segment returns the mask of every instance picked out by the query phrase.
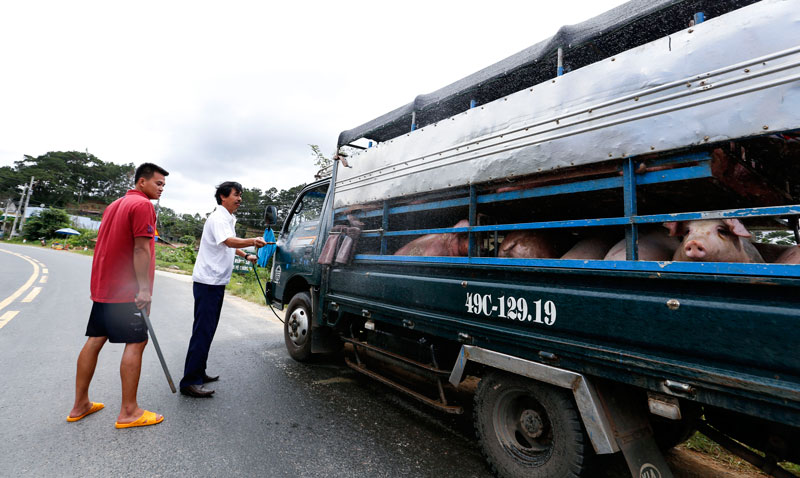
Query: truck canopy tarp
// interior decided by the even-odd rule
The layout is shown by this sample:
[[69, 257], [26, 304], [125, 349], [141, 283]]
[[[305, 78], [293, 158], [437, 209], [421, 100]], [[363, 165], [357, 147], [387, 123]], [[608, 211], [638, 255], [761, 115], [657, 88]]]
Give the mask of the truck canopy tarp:
[[563, 66], [566, 73], [686, 28], [696, 12], [704, 12], [706, 20], [757, 2], [752, 0], [633, 0], [584, 22], [561, 27], [555, 35], [503, 60], [434, 92], [417, 96], [414, 101], [339, 135], [338, 147], [362, 138], [382, 142], [410, 132], [413, 112], [418, 127], [434, 123], [468, 109], [471, 100], [484, 104], [554, 77], [557, 70], [557, 49], [563, 48]]

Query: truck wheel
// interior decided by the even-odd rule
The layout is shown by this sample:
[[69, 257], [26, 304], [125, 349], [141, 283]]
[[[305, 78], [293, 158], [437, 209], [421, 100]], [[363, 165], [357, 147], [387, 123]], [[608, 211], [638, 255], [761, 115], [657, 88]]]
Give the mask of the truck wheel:
[[491, 372], [481, 379], [475, 396], [474, 419], [475, 428], [482, 451], [494, 472], [500, 477], [540, 477], [579, 478], [588, 470], [587, 462], [592, 452], [570, 392], [514, 375], [498, 372]]
[[309, 359], [311, 355], [311, 300], [310, 295], [306, 292], [301, 292], [294, 295], [289, 304], [285, 315], [284, 330], [285, 345], [290, 356], [297, 361], [305, 361]]

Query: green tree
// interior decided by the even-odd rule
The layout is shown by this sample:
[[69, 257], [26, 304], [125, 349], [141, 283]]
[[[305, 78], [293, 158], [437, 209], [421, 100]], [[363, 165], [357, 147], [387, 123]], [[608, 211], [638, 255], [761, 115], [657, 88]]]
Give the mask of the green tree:
[[58, 236], [55, 231], [62, 228], [70, 226], [70, 217], [64, 210], [48, 208], [41, 211], [37, 214], [32, 216], [27, 220], [23, 230], [23, 236], [29, 240], [36, 240], [40, 238], [54, 238]]
[[[122, 165], [106, 163], [89, 153], [70, 151], [72, 152], [50, 152], [37, 157], [25, 155], [23, 160], [15, 162], [15, 179], [19, 184], [33, 176], [35, 180], [31, 203], [43, 203], [56, 207], [63, 207], [70, 203], [80, 203], [88, 199], [98, 200], [108, 203], [123, 195], [132, 183], [134, 165], [130, 163]], [[2, 182], [0, 187], [6, 187]]]
[[326, 168], [332, 164], [332, 159], [325, 157], [321, 151], [318, 145], [312, 144], [308, 144], [312, 150], [312, 155], [314, 158], [314, 165], [321, 169]]

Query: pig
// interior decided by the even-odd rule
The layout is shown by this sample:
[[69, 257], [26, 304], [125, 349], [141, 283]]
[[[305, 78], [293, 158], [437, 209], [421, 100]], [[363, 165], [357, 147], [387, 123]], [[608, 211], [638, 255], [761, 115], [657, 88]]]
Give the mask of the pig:
[[603, 235], [583, 239], [578, 242], [567, 252], [560, 259], [591, 260], [603, 260], [611, 247], [617, 242], [615, 238]]
[[[668, 236], [667, 231], [660, 229], [642, 229], [638, 236], [638, 259], [645, 261], [667, 261], [672, 259], [675, 251], [681, 243], [677, 238]], [[626, 260], [626, 239], [623, 238], [613, 246], [603, 258], [604, 260], [619, 261]]]
[[669, 231], [670, 236], [684, 236], [680, 246], [675, 252], [672, 259], [678, 261], [729, 262], [764, 262], [764, 259], [750, 240], [751, 234], [738, 219], [703, 220], [672, 222], [667, 222], [663, 224]]
[[775, 263], [780, 256], [796, 246], [779, 244], [765, 243], [753, 242], [754, 245], [761, 255], [765, 262], [770, 263]]
[[800, 245], [788, 247], [775, 261], [775, 263], [786, 264], [800, 264]]
[[[468, 237], [466, 233], [441, 233], [439, 234], [430, 234], [422, 236], [413, 240], [396, 251], [393, 255], [420, 256], [466, 256], [468, 253]], [[468, 220], [461, 220], [453, 227], [465, 227], [469, 226]]]
[[525, 231], [511, 231], [505, 237], [499, 248], [498, 257], [523, 258], [556, 258], [560, 255], [557, 249], [558, 243], [548, 231], [544, 231], [527, 230]]

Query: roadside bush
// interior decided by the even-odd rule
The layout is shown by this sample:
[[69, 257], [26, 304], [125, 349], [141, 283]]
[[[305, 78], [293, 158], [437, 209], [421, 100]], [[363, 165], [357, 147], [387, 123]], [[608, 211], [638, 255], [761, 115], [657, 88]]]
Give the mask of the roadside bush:
[[78, 248], [88, 247], [90, 249], [94, 249], [98, 232], [97, 230], [85, 229], [79, 228], [81, 229], [76, 229], [82, 234], [78, 236], [71, 236], [69, 239], [69, 243], [71, 247]]
[[66, 227], [70, 227], [70, 220], [69, 216], [64, 210], [49, 208], [43, 210], [27, 219], [23, 231], [23, 236], [28, 240], [37, 240], [41, 238], [51, 239], [59, 237], [54, 231]]
[[194, 250], [193, 246], [183, 246], [178, 248], [174, 248], [158, 245], [156, 247], [156, 258], [157, 260], [169, 263], [179, 263], [194, 264], [196, 257], [196, 253]]
[[179, 242], [193, 247], [195, 244], [196, 239], [194, 236], [190, 235], [183, 235], [179, 240]]

